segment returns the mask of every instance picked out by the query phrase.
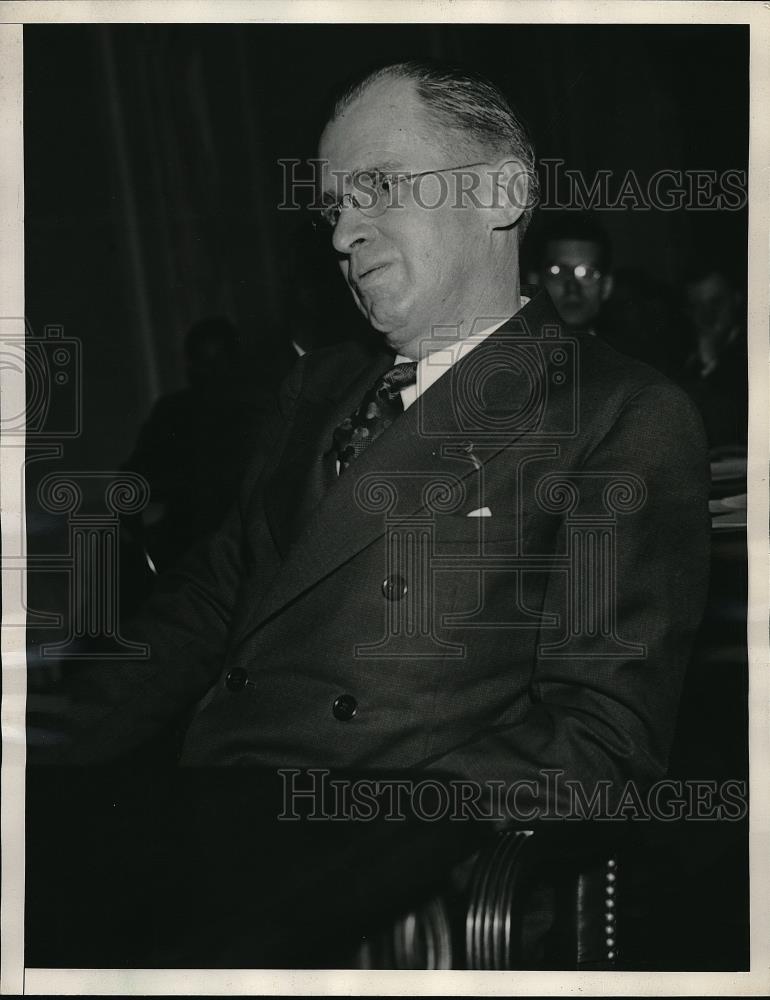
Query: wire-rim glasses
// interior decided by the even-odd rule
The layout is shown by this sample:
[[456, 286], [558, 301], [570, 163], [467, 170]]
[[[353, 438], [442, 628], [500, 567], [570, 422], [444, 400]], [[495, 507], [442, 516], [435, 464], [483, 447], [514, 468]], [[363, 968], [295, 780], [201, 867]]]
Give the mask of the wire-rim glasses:
[[419, 172], [408, 172], [381, 170], [377, 168], [358, 171], [351, 175], [351, 185], [354, 191], [346, 192], [340, 199], [326, 202], [314, 213], [313, 228], [329, 231], [336, 227], [343, 208], [347, 205], [354, 207], [367, 218], [377, 218], [395, 204], [399, 182], [404, 181], [412, 182], [424, 176], [435, 175], [484, 165], [484, 161]]

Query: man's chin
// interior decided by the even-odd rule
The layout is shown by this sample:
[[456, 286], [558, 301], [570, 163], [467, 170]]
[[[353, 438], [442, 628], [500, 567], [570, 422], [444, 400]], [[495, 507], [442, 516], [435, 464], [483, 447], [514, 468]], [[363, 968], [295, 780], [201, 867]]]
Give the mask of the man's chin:
[[561, 316], [563, 321], [568, 327], [579, 329], [587, 328], [592, 324], [591, 316], [582, 310], [578, 310], [562, 309]]
[[388, 346], [396, 347], [396, 342], [400, 342], [403, 338], [403, 317], [392, 310], [373, 303], [363, 305], [362, 312], [373, 329], [382, 335]]

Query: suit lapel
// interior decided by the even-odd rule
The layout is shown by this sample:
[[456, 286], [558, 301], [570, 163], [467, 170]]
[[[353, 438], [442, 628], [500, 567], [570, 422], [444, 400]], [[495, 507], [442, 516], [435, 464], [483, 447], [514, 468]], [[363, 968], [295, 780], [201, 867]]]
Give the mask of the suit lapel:
[[[307, 426], [320, 411], [309, 406], [295, 435], [299, 451], [279, 467], [278, 476], [289, 475], [293, 484], [299, 483], [303, 462], [306, 476], [309, 462], [312, 468], [307, 496], [315, 502], [294, 506], [291, 524], [300, 530], [288, 548], [287, 514], [279, 509], [287, 494], [285, 482], [271, 486], [268, 508], [272, 528], [280, 533], [287, 561], [250, 622], [250, 631], [383, 535], [389, 518], [409, 517], [426, 508], [426, 488], [430, 483], [461, 491], [463, 481], [525, 433], [538, 434], [537, 415], [531, 404], [551, 392], [552, 402], [565, 394], [552, 376], [552, 365], [548, 357], [537, 370], [538, 344], [542, 328], [554, 329], [557, 338], [559, 322], [549, 300], [540, 295], [441, 377], [361, 455], [340, 478], [335, 475], [322, 497], [323, 461], [334, 426], [354, 409], [373, 380], [393, 362], [384, 357], [360, 372], [334, 407], [327, 408], [320, 438]], [[481, 443], [484, 449], [471, 462], [467, 454]], [[300, 525], [295, 521], [298, 511], [306, 518]]]
[[289, 437], [279, 464], [265, 487], [264, 505], [271, 533], [282, 558], [286, 557], [293, 543], [303, 530], [320, 500], [337, 479], [336, 460], [331, 447], [333, 431], [340, 422], [353, 411], [371, 383], [392, 364], [392, 355], [380, 352], [374, 357], [354, 351], [330, 386], [309, 375], [308, 386], [303, 388]]

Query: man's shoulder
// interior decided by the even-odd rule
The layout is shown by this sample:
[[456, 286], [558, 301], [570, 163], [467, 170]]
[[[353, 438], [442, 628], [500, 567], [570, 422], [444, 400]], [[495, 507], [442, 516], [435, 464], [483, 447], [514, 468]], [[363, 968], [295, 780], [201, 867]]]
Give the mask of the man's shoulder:
[[627, 356], [595, 336], [587, 335], [578, 338], [580, 363], [577, 383], [581, 420], [586, 424], [593, 422], [608, 428], [613, 426], [621, 416], [633, 413], [640, 433], [654, 432], [656, 439], [687, 437], [702, 438], [702, 422], [696, 407], [687, 393], [668, 377], [647, 363]]
[[681, 391], [673, 381], [652, 365], [623, 353], [599, 336], [584, 334], [576, 337], [578, 350], [581, 360], [581, 381], [585, 386], [594, 385], [603, 390], [610, 384], [616, 386], [622, 392], [635, 392], [646, 387], [670, 388], [674, 392]]
[[646, 392], [685, 401], [690, 399], [682, 387], [652, 365], [623, 353], [597, 336], [585, 335], [578, 338], [578, 349], [580, 361], [579, 383], [582, 393], [605, 400], [616, 399], [621, 400]]
[[[654, 367], [620, 352], [600, 337], [587, 333], [581, 334], [567, 333], [547, 293], [541, 291], [535, 294], [521, 311], [500, 330], [504, 338], [508, 330], [514, 342], [523, 331], [526, 340], [541, 348], [547, 370], [555, 356], [564, 360], [555, 367], [562, 368], [567, 384], [573, 386], [580, 393], [582, 405], [588, 404], [595, 400], [606, 411], [614, 402], [618, 403], [647, 389], [684, 398], [686, 394], [673, 382]], [[517, 328], [517, 319], [522, 329]]]

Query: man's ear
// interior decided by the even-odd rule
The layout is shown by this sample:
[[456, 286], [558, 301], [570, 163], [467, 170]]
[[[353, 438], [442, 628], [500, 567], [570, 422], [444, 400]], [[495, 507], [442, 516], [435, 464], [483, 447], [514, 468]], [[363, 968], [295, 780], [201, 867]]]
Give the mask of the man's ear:
[[602, 277], [601, 280], [601, 301], [604, 302], [610, 297], [614, 286], [614, 277], [610, 274]]
[[507, 158], [492, 165], [489, 174], [491, 181], [491, 198], [490, 202], [493, 228], [502, 228], [509, 227], [516, 223], [528, 206], [528, 201], [530, 190], [530, 178], [527, 170], [519, 160]]

